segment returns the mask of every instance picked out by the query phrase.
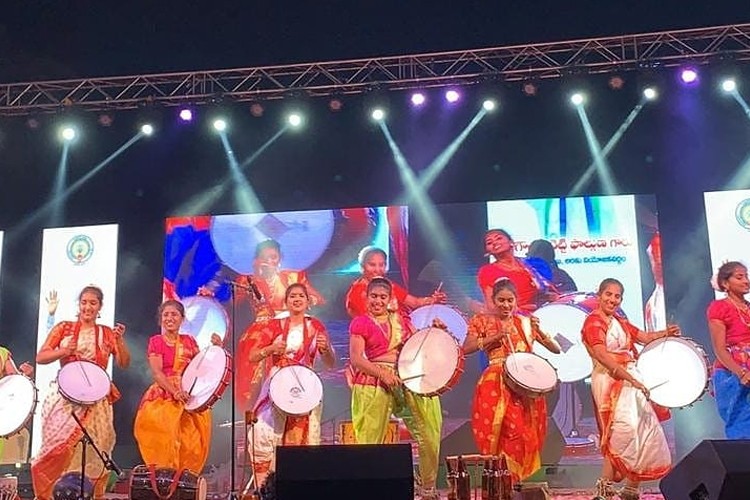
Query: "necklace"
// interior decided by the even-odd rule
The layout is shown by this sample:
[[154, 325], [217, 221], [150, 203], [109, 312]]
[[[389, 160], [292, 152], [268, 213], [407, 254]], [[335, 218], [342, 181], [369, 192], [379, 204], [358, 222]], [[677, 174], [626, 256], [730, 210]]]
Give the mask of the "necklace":
[[[375, 324], [377, 325], [383, 334], [386, 339], [390, 339], [390, 323], [388, 314], [378, 317], [371, 314], [370, 316]], [[385, 320], [381, 321], [377, 318], [382, 318]], [[385, 324], [387, 327], [382, 326]]]
[[162, 335], [167, 345], [172, 346], [176, 345], [177, 342], [179, 338], [179, 334], [173, 335], [166, 333], [162, 334]]
[[743, 300], [742, 308], [739, 306], [735, 300], [733, 300], [729, 297], [726, 299], [734, 306], [738, 313], [738, 316], [741, 321], [746, 327], [750, 328], [750, 321], [747, 317], [750, 316], [750, 311], [747, 302]]

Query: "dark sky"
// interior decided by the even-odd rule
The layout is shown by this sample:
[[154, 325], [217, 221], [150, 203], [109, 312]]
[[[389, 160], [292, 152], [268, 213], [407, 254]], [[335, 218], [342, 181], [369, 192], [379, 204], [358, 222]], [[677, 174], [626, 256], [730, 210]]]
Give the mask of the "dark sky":
[[105, 75], [122, 75], [179, 70], [215, 69], [295, 62], [306, 62], [472, 48], [750, 22], [750, 8], [745, 0], [719, 2], [659, 0], [617, 1], [613, 0], [472, 1], [342, 0], [200, 2], [165, 0], [137, 1], [77, 0], [26, 0], [6, 2], [0, 15], [0, 81], [5, 82]]

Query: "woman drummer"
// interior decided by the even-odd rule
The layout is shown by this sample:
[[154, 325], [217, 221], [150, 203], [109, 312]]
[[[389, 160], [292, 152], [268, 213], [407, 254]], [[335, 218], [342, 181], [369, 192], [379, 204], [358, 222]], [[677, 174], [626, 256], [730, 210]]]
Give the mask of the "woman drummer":
[[538, 318], [519, 315], [518, 310], [516, 287], [509, 278], [499, 278], [492, 288], [493, 313], [475, 315], [470, 321], [463, 348], [466, 354], [484, 350], [489, 358], [489, 365], [482, 374], [477, 384], [472, 407], [472, 428], [475, 440], [481, 453], [487, 455], [506, 455], [509, 469], [515, 481], [523, 480], [535, 472], [541, 465], [541, 450], [545, 439], [547, 418], [545, 397], [532, 398], [512, 391], [505, 381], [504, 364], [507, 357], [516, 352], [531, 352], [533, 342], [538, 341], [553, 353], [560, 354], [560, 347], [556, 341], [540, 330]]
[[[134, 435], [145, 464], [177, 470], [187, 469], [200, 474], [208, 457], [211, 433], [211, 411], [207, 409], [200, 412], [188, 412], [184, 405], [192, 396], [182, 388], [181, 374], [190, 362], [200, 351], [194, 336], [178, 333], [186, 315], [183, 304], [175, 300], [167, 300], [158, 307], [158, 319], [162, 332], [151, 337], [148, 344], [147, 355], [153, 382], [143, 395], [135, 418]], [[211, 337], [211, 344], [222, 346], [222, 338], [214, 332]]]
[[621, 282], [611, 277], [601, 281], [598, 291], [598, 306], [585, 320], [582, 330], [583, 342], [594, 361], [591, 384], [601, 439], [601, 450], [604, 457], [601, 476], [596, 485], [596, 497], [610, 499], [616, 494], [612, 483], [626, 480], [626, 486], [618, 492], [621, 500], [635, 500], [639, 498], [639, 483], [646, 480], [654, 480], [664, 476], [671, 468], [671, 454], [665, 436], [654, 408], [648, 400], [650, 392], [639, 379], [640, 375], [635, 366], [636, 354], [635, 343], [645, 344], [660, 338], [680, 335], [679, 327], [670, 324], [665, 330], [645, 333], [615, 313], [622, 302], [624, 288]]
[[284, 413], [274, 405], [269, 392], [270, 380], [282, 367], [297, 365], [313, 368], [316, 358], [320, 356], [326, 369], [332, 368], [336, 361], [336, 356], [325, 327], [322, 322], [305, 314], [311, 304], [309, 292], [302, 283], [289, 285], [285, 293], [285, 306], [289, 313], [288, 318], [274, 319], [264, 325], [260, 331], [256, 343], [249, 353], [250, 363], [261, 363], [264, 374], [264, 383], [254, 410], [254, 423], [248, 433], [248, 452], [252, 460], [256, 486], [260, 487], [270, 472], [275, 469], [275, 447], [283, 445], [316, 445], [320, 443], [320, 422], [322, 411], [322, 401], [308, 415], [296, 416]]
[[30, 378], [34, 371], [33, 366], [26, 362], [17, 367], [13, 361], [11, 353], [7, 348], [0, 346], [0, 378], [6, 375], [22, 374]]
[[[368, 314], [368, 305], [367, 288], [372, 279], [376, 277], [384, 277], [387, 272], [387, 256], [384, 250], [369, 245], [360, 251], [358, 260], [361, 267], [361, 276], [351, 284], [346, 296], [345, 303], [347, 312], [351, 318]], [[392, 289], [390, 301], [388, 305], [389, 310], [393, 311], [405, 309], [409, 310], [432, 304], [441, 304], [446, 302], [446, 294], [438, 290], [428, 297], [416, 297], [403, 288], [391, 282]]]
[[442, 416], [439, 396], [422, 395], [404, 389], [395, 368], [400, 346], [414, 330], [403, 315], [388, 310], [388, 305], [392, 298], [392, 285], [386, 278], [373, 277], [367, 286], [367, 314], [354, 318], [350, 325], [350, 358], [354, 374], [351, 405], [354, 434], [357, 444], [383, 444], [391, 414], [403, 418], [411, 434], [417, 440], [419, 451], [419, 472], [423, 499], [439, 498], [434, 486], [437, 474]]
[[[112, 403], [119, 399], [120, 393], [112, 383], [108, 396], [94, 404], [85, 406], [69, 401], [55, 388], [45, 399], [42, 410], [42, 442], [40, 451], [31, 463], [31, 473], [36, 499], [51, 500], [54, 484], [63, 474], [69, 472], [81, 472], [81, 442], [82, 431], [71, 415], [74, 411], [101, 451], [111, 454], [115, 443], [115, 432], [113, 422]], [[114, 329], [95, 323], [103, 305], [103, 291], [95, 286], [87, 286], [80, 292], [78, 301], [79, 309], [77, 322], [63, 321], [54, 326], [36, 357], [36, 363], [49, 364], [59, 360], [62, 366], [74, 361], [86, 361], [94, 363], [105, 371], [111, 354], [120, 368], [128, 368], [130, 361], [130, 354], [123, 338], [125, 326], [118, 323]], [[85, 471], [94, 484], [94, 498], [103, 498], [106, 485], [105, 470], [101, 461], [95, 453], [88, 453]]]

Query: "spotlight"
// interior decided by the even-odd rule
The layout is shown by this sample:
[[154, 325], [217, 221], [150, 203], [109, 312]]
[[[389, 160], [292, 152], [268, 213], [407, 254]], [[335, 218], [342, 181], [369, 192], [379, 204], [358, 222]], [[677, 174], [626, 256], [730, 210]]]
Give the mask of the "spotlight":
[[289, 125], [295, 128], [299, 127], [302, 123], [302, 118], [300, 114], [296, 113], [292, 113], [288, 116], [287, 121]]
[[227, 123], [224, 119], [218, 118], [220, 119], [216, 119], [213, 123], [213, 126], [216, 131], [221, 132], [225, 131], [227, 127]]
[[330, 98], [328, 105], [330, 110], [334, 112], [340, 111], [343, 107], [343, 102], [341, 98], [335, 97], [331, 99]]
[[691, 84], [696, 83], [698, 79], [698, 75], [697, 71], [693, 68], [684, 68], [680, 74], [680, 78], [683, 83], [687, 84]]
[[625, 82], [623, 78], [621, 76], [615, 75], [609, 79], [608, 84], [611, 89], [616, 90], [621, 90], [623, 87]]
[[482, 106], [484, 110], [489, 111], [493, 111], [496, 107], [497, 105], [495, 100], [491, 99], [486, 99], [485, 101], [484, 99]]
[[445, 99], [450, 103], [454, 103], [458, 101], [460, 97], [459, 93], [455, 90], [447, 90], [445, 94]]
[[263, 116], [264, 110], [264, 108], [262, 104], [258, 103], [253, 103], [250, 107], [250, 111], [251, 115], [255, 117], [259, 117]]
[[657, 90], [653, 87], [646, 87], [643, 91], [643, 95], [645, 99], [650, 100], [654, 100], [658, 95]]
[[426, 99], [425, 95], [420, 92], [418, 92], [411, 95], [411, 103], [415, 106], [420, 106], [425, 103]]
[[63, 127], [60, 131], [60, 135], [63, 140], [67, 142], [70, 142], [75, 139], [77, 134], [75, 129], [73, 127], [69, 126], [63, 126]]
[[737, 85], [735, 80], [731, 78], [726, 78], [728, 79], [723, 80], [721, 84], [721, 87], [724, 92], [729, 93], [736, 91]]
[[524, 94], [528, 96], [532, 96], [536, 95], [538, 90], [537, 87], [534, 83], [530, 82], [525, 82], [522, 87], [522, 90]]
[[140, 129], [142, 134], [146, 136], [148, 136], [152, 135], [154, 131], [154, 127], [150, 124], [143, 124]]
[[376, 108], [372, 110], [371, 115], [372, 119], [376, 121], [382, 121], [385, 117], [385, 111], [380, 108]]
[[585, 99], [583, 94], [579, 92], [575, 92], [577, 93], [572, 94], [570, 98], [571, 103], [575, 105], [575, 106], [579, 106], [583, 104]]
[[193, 118], [193, 114], [191, 110], [187, 108], [182, 108], [179, 113], [179, 117], [182, 121], [187, 122], [191, 121]]

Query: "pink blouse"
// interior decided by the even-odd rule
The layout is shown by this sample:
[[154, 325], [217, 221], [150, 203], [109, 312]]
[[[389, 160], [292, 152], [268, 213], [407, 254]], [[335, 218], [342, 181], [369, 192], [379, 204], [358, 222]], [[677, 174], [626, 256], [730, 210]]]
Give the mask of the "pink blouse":
[[[175, 358], [177, 354], [176, 346], [169, 345], [161, 334], [157, 334], [150, 338], [147, 350], [147, 356], [157, 356], [162, 358], [162, 371], [167, 376], [181, 375], [174, 368], [177, 364]], [[179, 340], [182, 346], [182, 356], [183, 358], [179, 364], [180, 368], [180, 373], [184, 369], [192, 358], [199, 353], [200, 349], [193, 335], [179, 334]]]
[[726, 331], [726, 345], [730, 346], [738, 344], [750, 342], [750, 317], [743, 319], [739, 310], [736, 306], [725, 299], [726, 300], [715, 300], [711, 302], [707, 310], [707, 319], [720, 321], [725, 325]]

